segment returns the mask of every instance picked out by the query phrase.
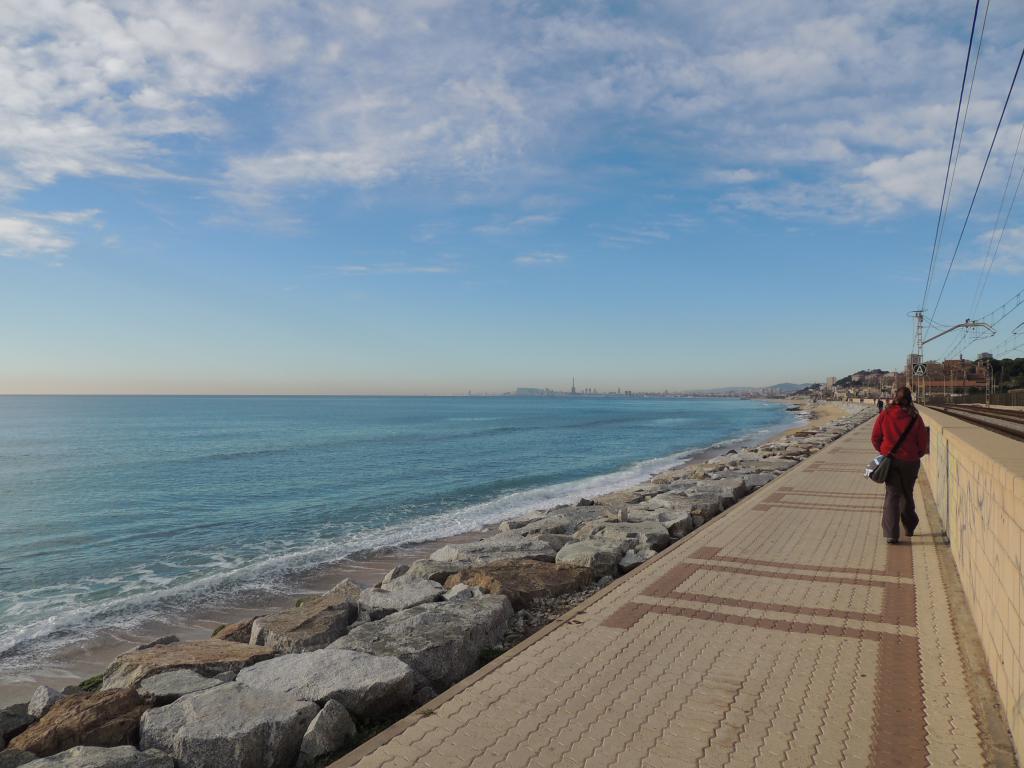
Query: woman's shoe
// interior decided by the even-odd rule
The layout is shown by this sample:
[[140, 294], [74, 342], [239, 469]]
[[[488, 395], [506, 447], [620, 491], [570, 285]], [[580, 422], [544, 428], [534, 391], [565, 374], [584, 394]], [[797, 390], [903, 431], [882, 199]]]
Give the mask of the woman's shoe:
[[887, 538], [886, 540], [888, 544], [898, 544], [899, 540], [896, 538]]

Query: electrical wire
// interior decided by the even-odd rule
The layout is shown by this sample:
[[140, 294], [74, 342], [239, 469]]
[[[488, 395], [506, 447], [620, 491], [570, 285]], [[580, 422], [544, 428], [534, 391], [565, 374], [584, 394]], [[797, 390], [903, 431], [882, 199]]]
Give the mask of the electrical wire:
[[[991, 232], [987, 249], [984, 270], [980, 276], [969, 316], [974, 316], [986, 286], [1000, 246], [1021, 185], [1024, 180], [1024, 169], [1023, 167], [1008, 208], [1004, 217], [1003, 212], [1010, 184], [1013, 178], [1017, 159], [1020, 151], [1022, 139], [1024, 139], [1024, 123], [1022, 123], [1017, 142], [1011, 161], [1011, 165], [1003, 191], [999, 209], [996, 219], [996, 225]], [[998, 231], [998, 240], [995, 239]]]
[[950, 178], [953, 161], [954, 149], [957, 143], [958, 130], [966, 83], [973, 45], [980, 0], [976, 0], [972, 22], [969, 44], [965, 61], [960, 94], [956, 116], [950, 147], [943, 192], [940, 203], [925, 289], [921, 304], [922, 309], [927, 306], [927, 299], [933, 276], [938, 251], [940, 236], [947, 207], [947, 194], [951, 187]]
[[937, 314], [952, 267], [956, 259], [968, 223], [979, 193], [983, 179], [1007, 109], [1016, 82], [1024, 59], [1024, 48], [1023, 46], [1016, 66], [1014, 75], [1007, 93], [997, 125], [995, 130], [977, 183], [955, 247], [951, 257], [934, 307], [931, 315]]

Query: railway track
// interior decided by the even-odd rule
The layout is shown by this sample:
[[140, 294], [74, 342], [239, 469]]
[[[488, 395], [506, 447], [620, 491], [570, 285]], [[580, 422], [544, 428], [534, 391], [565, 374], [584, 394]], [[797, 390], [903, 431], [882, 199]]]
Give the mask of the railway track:
[[993, 408], [982, 405], [973, 405], [964, 404], [956, 405], [931, 406], [936, 410], [997, 433], [1019, 440], [1024, 441], [1024, 411], [1015, 411], [1007, 409]]

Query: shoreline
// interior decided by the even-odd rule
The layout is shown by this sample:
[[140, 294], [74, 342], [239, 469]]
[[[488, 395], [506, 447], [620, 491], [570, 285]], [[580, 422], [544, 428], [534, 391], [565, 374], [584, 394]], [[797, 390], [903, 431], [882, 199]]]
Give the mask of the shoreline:
[[[232, 605], [208, 604], [184, 615], [174, 615], [144, 624], [132, 630], [102, 630], [94, 638], [69, 645], [50, 658], [38, 673], [0, 677], [0, 706], [26, 700], [39, 684], [62, 688], [102, 672], [117, 655], [158, 637], [175, 635], [183, 641], [206, 639], [219, 626], [291, 606], [299, 598], [324, 592], [346, 577], [366, 587], [379, 583], [384, 574], [396, 566], [408, 564], [447, 544], [474, 541], [495, 533], [500, 522], [521, 515], [526, 510], [519, 510], [504, 517], [456, 534], [354, 553], [335, 562], [315, 567], [290, 579], [287, 591], [280, 592], [256, 589], [238, 596]], [[750, 444], [760, 445], [824, 424], [849, 414], [851, 404], [827, 401], [813, 403], [799, 398], [764, 401], [781, 405], [801, 405], [808, 415], [799, 425], [757, 431], [695, 450], [680, 461], [647, 474], [647, 482], [661, 474], [674, 472]], [[594, 498], [611, 498], [644, 483], [635, 479]]]

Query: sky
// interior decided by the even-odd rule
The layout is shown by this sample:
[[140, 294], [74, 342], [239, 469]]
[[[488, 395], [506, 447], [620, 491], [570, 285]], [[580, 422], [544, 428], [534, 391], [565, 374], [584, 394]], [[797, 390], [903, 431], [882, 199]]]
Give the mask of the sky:
[[[934, 278], [924, 297], [974, 7], [968, 0], [589, 2], [381, 0], [371, 3], [254, 0], [93, 2], [0, 0], [0, 393], [500, 393], [521, 386], [654, 390], [819, 381], [863, 368], [901, 367], [913, 339], [909, 311], [925, 306], [932, 333], [969, 317], [983, 316], [1024, 288], [1024, 211], [1009, 207], [1024, 161], [1015, 151], [1024, 132], [1024, 82], [1014, 91], [956, 258], [950, 261], [1024, 41], [1024, 11], [1008, 0], [980, 2], [981, 47]], [[965, 355], [1024, 344], [1024, 308], [997, 325], [997, 336], [963, 346]], [[957, 349], [955, 332], [928, 346], [929, 357]]]

